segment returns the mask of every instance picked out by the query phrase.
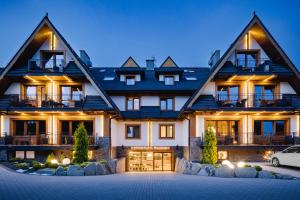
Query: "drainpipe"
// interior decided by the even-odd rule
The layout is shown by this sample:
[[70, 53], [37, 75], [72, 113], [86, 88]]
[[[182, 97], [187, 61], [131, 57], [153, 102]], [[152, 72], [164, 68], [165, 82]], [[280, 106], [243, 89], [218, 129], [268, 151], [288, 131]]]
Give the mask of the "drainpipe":
[[190, 120], [191, 119], [187, 118], [188, 122], [188, 147], [189, 149], [188, 160], [190, 160], [191, 151], [190, 138]]

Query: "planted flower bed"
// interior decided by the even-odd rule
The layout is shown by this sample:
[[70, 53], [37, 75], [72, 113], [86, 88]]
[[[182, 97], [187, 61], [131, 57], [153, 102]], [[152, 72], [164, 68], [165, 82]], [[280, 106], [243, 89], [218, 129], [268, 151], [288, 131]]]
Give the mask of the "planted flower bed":
[[247, 165], [243, 163], [236, 165], [233, 164], [228, 161], [223, 161], [223, 163], [219, 165], [202, 164], [188, 161], [188, 160], [177, 158], [175, 165], [175, 172], [183, 174], [203, 176], [207, 176], [227, 178], [252, 178], [275, 179], [297, 180], [298, 178], [288, 175], [276, 173], [271, 171], [264, 170], [259, 166], [253, 166]]

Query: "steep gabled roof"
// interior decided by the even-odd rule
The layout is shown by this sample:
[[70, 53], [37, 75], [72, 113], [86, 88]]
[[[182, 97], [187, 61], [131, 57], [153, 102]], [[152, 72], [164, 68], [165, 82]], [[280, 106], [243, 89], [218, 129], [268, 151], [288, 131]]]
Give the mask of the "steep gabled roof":
[[99, 83], [95, 78], [88, 68], [83, 62], [80, 58], [67, 42], [65, 39], [55, 27], [51, 22], [48, 17], [48, 15], [46, 15], [41, 21], [31, 34], [29, 37], [21, 47], [10, 61], [1, 74], [0, 79], [0, 81], [13, 66], [25, 49], [29, 47], [30, 43], [34, 40], [36, 35], [38, 34], [40, 30], [46, 26], [50, 28], [54, 33], [57, 37], [58, 39], [62, 41], [62, 44], [69, 53], [70, 53], [71, 57], [75, 63], [80, 69], [91, 83], [98, 91], [101, 97], [108, 106], [114, 108], [118, 113], [119, 111], [117, 107], [106, 93]]
[[273, 48], [272, 54], [273, 54], [280, 57], [291, 69], [294, 73], [298, 79], [300, 79], [300, 75], [296, 67], [291, 61], [286, 54], [279, 45], [270, 33], [256, 14], [255, 13], [253, 17], [247, 25], [235, 40], [226, 51], [223, 55], [218, 61], [212, 68], [209, 76], [205, 83], [205, 84], [202, 85], [186, 103], [183, 107], [181, 111], [181, 112], [186, 108], [187, 108], [191, 107], [201, 94], [204, 88], [213, 78], [218, 72], [222, 67], [229, 57], [237, 47], [238, 43], [251, 28], [255, 26], [261, 28], [261, 29], [264, 33], [269, 43], [270, 46], [271, 44], [274, 49]]
[[169, 56], [168, 56], [163, 63], [162, 63], [160, 67], [178, 67], [178, 66], [173, 59]]
[[121, 67], [140, 67], [134, 59], [130, 56], [122, 65]]

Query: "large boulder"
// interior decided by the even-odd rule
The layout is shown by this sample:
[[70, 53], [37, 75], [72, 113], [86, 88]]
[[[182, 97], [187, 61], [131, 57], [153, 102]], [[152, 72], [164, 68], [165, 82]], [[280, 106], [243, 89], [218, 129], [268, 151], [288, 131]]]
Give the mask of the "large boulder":
[[198, 173], [197, 175], [200, 176], [210, 176], [208, 171], [204, 168], [201, 168], [201, 169]]
[[191, 174], [194, 175], [198, 174], [201, 169], [201, 164], [200, 163], [196, 163], [192, 162], [191, 170]]
[[235, 173], [236, 177], [241, 178], [255, 178], [257, 176], [257, 172], [255, 168], [253, 167], [239, 167], [235, 169]]
[[110, 172], [110, 173], [115, 174], [116, 173], [117, 159], [112, 159], [114, 160], [109, 160], [107, 164], [108, 168]]
[[116, 167], [116, 173], [124, 173], [126, 170], [126, 161], [125, 157], [122, 158], [117, 160]]
[[55, 171], [55, 175], [58, 176], [66, 176], [67, 174], [67, 173], [62, 166], [59, 166]]
[[67, 172], [67, 176], [84, 176], [84, 170], [81, 166], [77, 165], [69, 165]]
[[181, 159], [178, 157], [177, 156], [175, 164], [175, 168], [174, 171], [177, 172], [178, 172], [179, 163]]
[[215, 167], [209, 164], [203, 164], [201, 168], [201, 169], [197, 175], [202, 176], [206, 176], [206, 174], [209, 176], [214, 176], [215, 174]]
[[187, 174], [191, 175], [192, 173], [192, 163], [190, 161], [186, 160], [184, 160], [184, 162], [182, 166], [183, 166], [183, 172], [181, 173], [186, 174]]
[[43, 168], [45, 169], [40, 169], [35, 172], [38, 174], [47, 176], [51, 176], [55, 175], [55, 169], [49, 168]]
[[184, 168], [183, 164], [184, 166], [184, 163], [185, 159], [183, 158], [179, 160], [177, 170], [176, 172], [181, 173], [183, 173]]
[[260, 171], [258, 173], [258, 178], [267, 179], [275, 179], [276, 177], [272, 172], [264, 170]]
[[97, 163], [96, 166], [96, 175], [105, 175], [110, 174], [107, 166], [106, 165], [106, 164]]
[[84, 175], [87, 176], [92, 176], [96, 175], [96, 164], [94, 163], [90, 163], [85, 167], [84, 168]]
[[215, 176], [217, 177], [230, 178], [234, 177], [234, 169], [233, 169], [226, 165], [223, 165], [221, 166], [215, 170]]

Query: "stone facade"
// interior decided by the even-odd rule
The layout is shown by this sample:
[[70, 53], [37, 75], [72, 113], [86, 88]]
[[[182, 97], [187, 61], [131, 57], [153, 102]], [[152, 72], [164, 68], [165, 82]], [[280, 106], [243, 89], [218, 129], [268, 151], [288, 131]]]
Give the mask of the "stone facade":
[[0, 150], [0, 161], [7, 161], [8, 157], [7, 152], [6, 150]]
[[201, 145], [202, 143], [201, 137], [191, 137], [190, 140], [190, 158], [188, 158], [192, 161], [201, 161], [202, 159], [203, 158]]
[[102, 159], [106, 160], [110, 160], [110, 138], [108, 137], [99, 137], [96, 143], [99, 148], [100, 149], [94, 150], [95, 154], [94, 156], [96, 160], [100, 160]]

